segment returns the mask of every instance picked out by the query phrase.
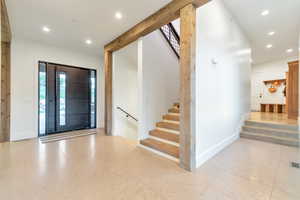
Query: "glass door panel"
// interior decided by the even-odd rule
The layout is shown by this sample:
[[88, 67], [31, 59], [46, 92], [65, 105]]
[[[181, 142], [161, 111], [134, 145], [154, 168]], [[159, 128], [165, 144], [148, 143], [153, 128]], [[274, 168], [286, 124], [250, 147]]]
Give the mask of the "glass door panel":
[[59, 72], [58, 80], [59, 94], [58, 93], [59, 101], [59, 126], [65, 126], [66, 124], [66, 73], [62, 72]]

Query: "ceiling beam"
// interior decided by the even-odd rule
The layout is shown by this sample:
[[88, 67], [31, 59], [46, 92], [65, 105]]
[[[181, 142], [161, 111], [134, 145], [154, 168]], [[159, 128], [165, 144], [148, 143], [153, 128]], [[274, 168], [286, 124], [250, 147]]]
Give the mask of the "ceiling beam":
[[140, 37], [144, 36], [156, 30], [166, 24], [178, 18], [179, 18], [180, 13], [180, 9], [184, 7], [189, 4], [193, 4], [196, 8], [201, 6], [207, 3], [212, 0], [174, 0], [159, 10], [155, 13], [145, 19], [111, 42], [109, 44], [105, 45], [105, 51], [109, 51], [112, 52], [120, 49], [135, 41]]

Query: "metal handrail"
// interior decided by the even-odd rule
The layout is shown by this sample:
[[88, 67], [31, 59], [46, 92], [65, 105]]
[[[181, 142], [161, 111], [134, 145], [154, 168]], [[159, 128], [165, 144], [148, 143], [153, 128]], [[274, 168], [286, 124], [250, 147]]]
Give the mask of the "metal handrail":
[[129, 117], [135, 120], [136, 121], [138, 121], [138, 119], [133, 116], [120, 107], [118, 107], [116, 108], [120, 110], [127, 115], [125, 116], [128, 117]]
[[180, 38], [177, 32], [172, 24], [172, 22], [161, 27], [160, 30], [167, 41], [177, 57], [180, 59]]

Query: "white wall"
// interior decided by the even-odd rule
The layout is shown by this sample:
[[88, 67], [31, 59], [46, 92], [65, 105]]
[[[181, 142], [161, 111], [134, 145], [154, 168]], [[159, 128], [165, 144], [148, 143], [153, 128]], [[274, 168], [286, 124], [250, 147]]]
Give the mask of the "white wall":
[[282, 84], [275, 93], [271, 93], [268, 91], [269, 85], [266, 86], [262, 81], [280, 79], [285, 79], [286, 77], [285, 73], [288, 72], [288, 62], [298, 60], [297, 56], [292, 58], [289, 58], [282, 60], [259, 64], [253, 65], [252, 69], [251, 78], [251, 111], [260, 111], [260, 104], [262, 103], [285, 104], [285, 98], [283, 93], [285, 86]]
[[172, 20], [172, 25], [173, 25], [179, 36], [180, 34], [180, 18], [177, 19], [173, 21]]
[[142, 57], [139, 68], [140, 83], [141, 106], [140, 119], [143, 126], [140, 128], [139, 132], [140, 139], [146, 138], [149, 131], [154, 129], [156, 122], [162, 121], [162, 116], [168, 112], [168, 109], [172, 107], [173, 103], [179, 102], [179, 61], [160, 31], [155, 31], [141, 39], [142, 45], [139, 56]]
[[[251, 63], [250, 65], [251, 51], [250, 46], [247, 39], [233, 18], [227, 10], [221, 0], [215, 0], [202, 7], [197, 9], [197, 25], [196, 80], [196, 166], [199, 166], [239, 137], [239, 133], [242, 123], [250, 110], [250, 83]], [[218, 64], [213, 64], [212, 60], [216, 61]]]
[[129, 117], [128, 119], [126, 116], [127, 115], [116, 108], [120, 107], [132, 115], [137, 119], [138, 113], [138, 72], [137, 55], [138, 51], [137, 47], [137, 43], [134, 43], [118, 51], [113, 54], [113, 118], [113, 135], [117, 135], [122, 136], [128, 139], [138, 140], [138, 122]]
[[11, 139], [12, 141], [37, 137], [38, 135], [38, 61], [46, 61], [56, 63], [89, 68], [97, 70], [97, 84], [98, 82], [97, 101], [98, 106], [97, 109], [97, 127], [104, 127], [104, 117], [103, 113], [104, 107], [104, 100], [103, 87], [104, 83], [103, 76], [102, 60], [98, 57], [93, 55], [87, 55], [83, 53], [61, 48], [54, 47], [33, 42], [14, 39], [12, 42], [11, 69], [11, 86], [12, 90], [11, 97]]

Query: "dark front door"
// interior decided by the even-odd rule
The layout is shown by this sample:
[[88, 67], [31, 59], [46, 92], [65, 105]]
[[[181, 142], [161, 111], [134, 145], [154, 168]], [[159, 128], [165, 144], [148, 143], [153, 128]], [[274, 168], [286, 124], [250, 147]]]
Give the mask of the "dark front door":
[[45, 133], [39, 135], [44, 135], [48, 134], [81, 129], [94, 128], [95, 126], [94, 120], [95, 114], [95, 109], [93, 104], [95, 103], [94, 87], [95, 81], [92, 81], [95, 71], [81, 68], [70, 67], [47, 63], [46, 72], [46, 88], [47, 92], [45, 109], [46, 115], [45, 124], [46, 122]]

